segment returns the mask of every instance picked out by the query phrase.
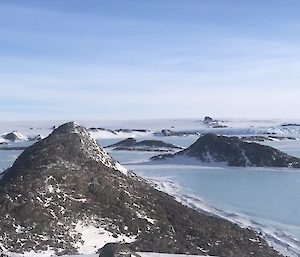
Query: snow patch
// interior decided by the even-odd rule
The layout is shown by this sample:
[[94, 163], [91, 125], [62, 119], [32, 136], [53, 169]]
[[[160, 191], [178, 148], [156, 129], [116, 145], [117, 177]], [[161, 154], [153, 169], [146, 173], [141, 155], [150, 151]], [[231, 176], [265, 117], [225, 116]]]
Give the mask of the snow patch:
[[75, 230], [76, 232], [81, 234], [82, 243], [77, 243], [76, 246], [78, 248], [78, 252], [81, 254], [91, 254], [96, 252], [99, 248], [103, 247], [106, 243], [115, 242], [131, 243], [135, 241], [136, 240], [136, 236], [134, 236], [116, 235], [108, 231], [101, 227], [97, 228], [91, 224], [85, 224], [81, 221], [77, 221], [79, 222], [76, 224]]

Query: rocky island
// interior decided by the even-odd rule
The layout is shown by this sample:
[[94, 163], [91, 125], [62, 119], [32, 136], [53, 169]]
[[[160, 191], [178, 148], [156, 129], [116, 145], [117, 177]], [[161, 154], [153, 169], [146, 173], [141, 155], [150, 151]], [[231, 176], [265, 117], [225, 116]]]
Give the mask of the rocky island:
[[195, 159], [203, 163], [223, 163], [230, 166], [245, 167], [287, 167], [300, 168], [300, 159], [289, 155], [272, 147], [250, 142], [246, 142], [237, 137], [230, 137], [213, 134], [205, 134], [199, 138], [196, 142], [186, 149], [185, 149], [174, 154], [162, 155], [152, 157], [153, 161], [162, 160], [171, 160], [181, 156]]
[[126, 139], [121, 141], [117, 143], [104, 147], [105, 148], [113, 148], [113, 150], [117, 150], [138, 151], [150, 151], [169, 152], [175, 152], [183, 149], [183, 147], [178, 146], [161, 141], [157, 140], [144, 140], [139, 142], [133, 138], [128, 138]]

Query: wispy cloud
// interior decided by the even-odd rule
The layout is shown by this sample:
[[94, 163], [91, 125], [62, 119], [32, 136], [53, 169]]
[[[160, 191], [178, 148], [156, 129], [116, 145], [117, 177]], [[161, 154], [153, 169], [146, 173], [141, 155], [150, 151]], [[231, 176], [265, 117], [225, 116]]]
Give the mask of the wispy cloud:
[[108, 118], [125, 117], [132, 118], [145, 117], [145, 113], [152, 118], [175, 117], [195, 117], [204, 115], [208, 112], [216, 116], [264, 116], [281, 117], [294, 114], [289, 111], [300, 107], [296, 98], [299, 94], [298, 83], [300, 76], [298, 71], [300, 52], [298, 43], [299, 35], [289, 28], [297, 28], [300, 18], [294, 17], [290, 4], [259, 4], [255, 1], [242, 4], [236, 1], [221, 2], [187, 0], [184, 4], [180, 1], [154, 1], [143, 3], [131, 0], [125, 4], [118, 0], [119, 5], [113, 5], [108, 1], [90, 1], [89, 6], [78, 0], [72, 5], [70, 1], [59, 4], [49, 1], [37, 2], [30, 0], [26, 6], [19, 4], [0, 4], [0, 89], [0, 118], [5, 119], [17, 119], [21, 117], [36, 119], [43, 117], [56, 118], [74, 117], [83, 118], [87, 117]]

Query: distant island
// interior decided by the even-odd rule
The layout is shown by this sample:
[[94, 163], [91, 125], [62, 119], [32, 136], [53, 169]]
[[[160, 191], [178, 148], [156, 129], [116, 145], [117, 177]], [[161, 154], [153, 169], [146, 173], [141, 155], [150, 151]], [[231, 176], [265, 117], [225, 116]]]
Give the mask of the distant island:
[[188, 148], [173, 154], [158, 155], [151, 158], [152, 162], [160, 160], [173, 162], [176, 158], [181, 157], [192, 158], [203, 163], [214, 163], [225, 164], [229, 166], [246, 167], [287, 167], [300, 168], [300, 159], [289, 155], [281, 151], [269, 146], [261, 145], [257, 143], [250, 142], [246, 142], [236, 136], [232, 137], [223, 136], [210, 133], [202, 136], [193, 144]]

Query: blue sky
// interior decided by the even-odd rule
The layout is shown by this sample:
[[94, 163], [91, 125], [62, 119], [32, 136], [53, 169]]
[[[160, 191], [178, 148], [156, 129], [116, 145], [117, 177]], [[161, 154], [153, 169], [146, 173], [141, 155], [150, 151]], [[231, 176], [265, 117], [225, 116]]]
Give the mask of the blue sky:
[[0, 120], [109, 119], [175, 118], [201, 118], [208, 115], [218, 118], [224, 117], [275, 118], [299, 118], [300, 98], [300, 39], [300, 2], [296, 0], [249, 1], [199, 0], [80, 0], [7, 1], [0, 1]]

